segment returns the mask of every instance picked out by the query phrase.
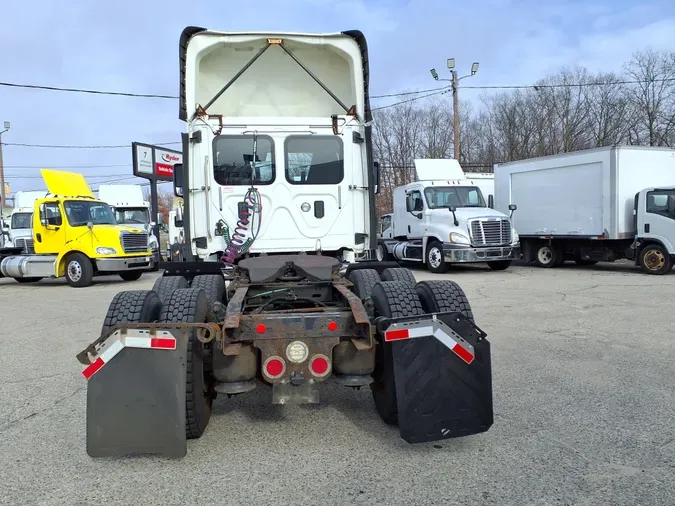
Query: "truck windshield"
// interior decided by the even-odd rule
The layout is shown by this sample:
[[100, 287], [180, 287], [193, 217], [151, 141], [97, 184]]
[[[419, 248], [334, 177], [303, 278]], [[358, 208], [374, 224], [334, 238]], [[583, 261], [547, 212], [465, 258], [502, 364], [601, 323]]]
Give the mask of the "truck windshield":
[[118, 224], [148, 224], [150, 221], [150, 216], [147, 208], [115, 208], [115, 217]]
[[11, 229], [27, 229], [31, 228], [32, 213], [17, 213], [12, 215], [11, 222]]
[[118, 224], [109, 205], [101, 202], [79, 201], [71, 200], [64, 203], [65, 212], [70, 226], [74, 227], [83, 226], [90, 222], [96, 225], [105, 225], [103, 224], [114, 225]]
[[479, 187], [464, 187], [458, 186], [456, 187], [441, 187], [425, 188], [425, 195], [429, 209], [444, 208], [454, 206], [458, 208], [463, 207], [487, 207]]

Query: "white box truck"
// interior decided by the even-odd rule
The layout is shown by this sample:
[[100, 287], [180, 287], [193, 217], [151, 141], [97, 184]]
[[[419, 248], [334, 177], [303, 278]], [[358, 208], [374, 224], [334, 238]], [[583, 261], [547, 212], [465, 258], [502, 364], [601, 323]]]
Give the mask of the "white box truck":
[[591, 265], [600, 261], [633, 260], [649, 274], [663, 274], [671, 270], [675, 256], [675, 150], [666, 148], [629, 146], [612, 146], [495, 165], [495, 208], [504, 211], [514, 203], [518, 209], [513, 216], [514, 225], [520, 237], [523, 259], [543, 267], [553, 267], [572, 259], [579, 265]]
[[423, 263], [429, 271], [436, 273], [445, 272], [451, 263], [486, 263], [492, 270], [504, 270], [510, 266], [512, 259], [520, 256], [518, 236], [513, 229], [509, 216], [489, 208], [479, 185], [467, 178], [459, 163], [453, 159], [416, 159], [415, 167], [419, 181], [395, 188], [393, 198], [393, 213], [381, 217], [377, 253], [378, 259], [384, 261], [391, 259]]

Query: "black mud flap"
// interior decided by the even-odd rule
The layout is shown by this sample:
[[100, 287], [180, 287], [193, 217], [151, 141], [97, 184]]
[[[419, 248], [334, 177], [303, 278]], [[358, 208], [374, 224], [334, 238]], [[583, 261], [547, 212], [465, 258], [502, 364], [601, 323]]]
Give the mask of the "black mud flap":
[[100, 344], [96, 360], [83, 371], [87, 385], [86, 444], [88, 454], [92, 457], [117, 457], [146, 454], [154, 454], [169, 457], [182, 458], [187, 452], [185, 421], [186, 399], [186, 371], [187, 343], [185, 333], [177, 333], [176, 337], [165, 331], [158, 331], [152, 338], [147, 330], [128, 329], [125, 336], [118, 330]]
[[400, 436], [409, 443], [419, 443], [466, 436], [487, 431], [493, 423], [493, 403], [490, 344], [486, 339], [486, 334], [460, 313], [440, 313], [418, 317], [390, 319], [385, 322], [385, 340], [392, 344]]

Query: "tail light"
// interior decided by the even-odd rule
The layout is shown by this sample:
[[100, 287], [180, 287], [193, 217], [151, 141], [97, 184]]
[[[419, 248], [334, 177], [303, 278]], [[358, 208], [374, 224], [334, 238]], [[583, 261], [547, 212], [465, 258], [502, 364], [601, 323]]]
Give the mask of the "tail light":
[[319, 354], [313, 356], [310, 362], [310, 370], [314, 376], [319, 377], [323, 377], [329, 374], [331, 368], [330, 365], [330, 361], [328, 357], [324, 355]]
[[267, 358], [263, 365], [264, 374], [271, 379], [276, 379], [283, 375], [286, 369], [286, 365], [284, 360], [280, 357], [276, 356], [271, 357]]

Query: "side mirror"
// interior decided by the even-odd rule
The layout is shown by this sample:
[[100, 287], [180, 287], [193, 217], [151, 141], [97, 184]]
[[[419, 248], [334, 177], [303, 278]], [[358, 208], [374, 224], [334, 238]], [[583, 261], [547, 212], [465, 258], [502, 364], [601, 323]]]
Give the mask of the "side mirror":
[[183, 197], [183, 164], [175, 164], [173, 168], [173, 178], [174, 194], [179, 197]]
[[494, 209], [494, 199], [493, 195], [489, 195], [488, 198], [488, 207], [492, 209]]
[[449, 211], [453, 213], [457, 210], [456, 206], [449, 206]]
[[456, 206], [452, 205], [450, 207], [449, 205], [449, 210], [453, 215], [453, 222], [456, 227], [457, 225], [458, 227], [459, 223], [456, 217], [455, 213], [457, 209]]
[[150, 227], [154, 228], [157, 224], [157, 223], [153, 221], [152, 220], [149, 224]]
[[180, 229], [183, 225], [183, 219], [182, 210], [180, 207], [176, 209], [176, 213], [174, 219], [174, 225]]
[[374, 177], [374, 182], [375, 186], [374, 191], [375, 194], [379, 194], [380, 180], [380, 166], [379, 162], [375, 161], [374, 163], [373, 161]]
[[41, 225], [46, 228], [48, 227], [49, 223], [47, 217], [46, 209], [46, 205], [45, 204], [41, 204], [39, 209], [40, 221]]
[[509, 207], [510, 213], [510, 217], [512, 217], [515, 210], [517, 210], [517, 205], [513, 204], [510, 204]]

